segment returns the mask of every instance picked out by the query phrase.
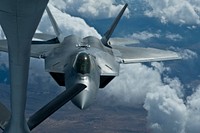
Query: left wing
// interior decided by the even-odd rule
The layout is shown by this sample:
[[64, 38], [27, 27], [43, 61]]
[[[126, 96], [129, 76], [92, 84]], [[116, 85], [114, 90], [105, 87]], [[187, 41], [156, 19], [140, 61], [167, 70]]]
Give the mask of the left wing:
[[146, 62], [163, 61], [170, 60], [181, 59], [181, 57], [175, 52], [167, 50], [163, 50], [152, 48], [133, 47], [116, 46], [112, 46], [114, 54], [114, 55], [120, 59], [120, 63], [128, 64], [131, 63], [139, 63]]

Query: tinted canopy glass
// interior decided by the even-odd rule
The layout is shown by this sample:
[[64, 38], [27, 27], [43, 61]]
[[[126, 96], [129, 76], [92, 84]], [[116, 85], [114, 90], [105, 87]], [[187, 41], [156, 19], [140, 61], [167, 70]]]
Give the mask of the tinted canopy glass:
[[90, 71], [91, 65], [90, 58], [88, 54], [84, 52], [80, 52], [82, 53], [78, 53], [75, 60], [74, 65], [75, 70], [79, 73], [84, 74], [91, 72]]

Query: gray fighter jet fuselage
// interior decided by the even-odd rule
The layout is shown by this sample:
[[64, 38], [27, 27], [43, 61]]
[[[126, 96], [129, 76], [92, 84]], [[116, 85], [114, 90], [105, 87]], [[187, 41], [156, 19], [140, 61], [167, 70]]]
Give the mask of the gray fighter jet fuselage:
[[[63, 42], [57, 47], [51, 51], [49, 55], [45, 59], [45, 66], [47, 71], [49, 71], [53, 78], [57, 81], [59, 85], [69, 88], [77, 83], [81, 83], [87, 86], [84, 90], [72, 99], [73, 103], [80, 108], [83, 109], [89, 106], [95, 98], [99, 88], [104, 88], [114, 77], [118, 75], [119, 71], [119, 64], [114, 57], [113, 53], [111, 49], [103, 45], [101, 41], [97, 38], [92, 36], [87, 37], [82, 39], [76, 36], [72, 35], [65, 38]], [[59, 70], [65, 73], [52, 72], [53, 70]], [[104, 72], [110, 75], [103, 75]]]

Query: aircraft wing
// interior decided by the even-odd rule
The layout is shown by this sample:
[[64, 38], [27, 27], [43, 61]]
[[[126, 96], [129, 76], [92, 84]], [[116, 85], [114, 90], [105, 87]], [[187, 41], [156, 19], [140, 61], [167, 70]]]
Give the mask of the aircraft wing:
[[114, 54], [114, 55], [120, 59], [120, 63], [128, 64], [131, 63], [136, 63], [149, 62], [160, 61], [171, 60], [180, 59], [180, 56], [175, 52], [167, 50], [163, 50], [152, 48], [133, 47], [116, 46], [112, 46]]
[[[51, 51], [59, 45], [61, 44], [59, 43], [49, 43], [48, 45], [48, 41], [35, 41], [31, 43], [35, 43], [31, 45], [31, 57], [36, 58], [42, 58], [49, 54]], [[8, 49], [7, 40], [0, 40], [0, 51], [7, 52], [8, 52]]]

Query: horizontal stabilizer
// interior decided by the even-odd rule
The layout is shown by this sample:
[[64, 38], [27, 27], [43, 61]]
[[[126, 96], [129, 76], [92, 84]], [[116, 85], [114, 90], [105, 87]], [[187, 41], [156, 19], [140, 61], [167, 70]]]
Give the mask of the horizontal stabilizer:
[[115, 46], [111, 47], [113, 48], [114, 55], [120, 59], [120, 63], [128, 64], [129, 63], [135, 63], [150, 62], [161, 61], [170, 60], [181, 59], [181, 57], [175, 52], [167, 50], [163, 50], [152, 48], [133, 47], [131, 47]]
[[8, 122], [10, 118], [11, 114], [9, 110], [1, 103], [0, 104], [0, 128], [4, 130], [6, 125]]
[[136, 40], [128, 38], [110, 38], [109, 41], [108, 41], [110, 45], [124, 45], [137, 44], [139, 43], [139, 40]]

